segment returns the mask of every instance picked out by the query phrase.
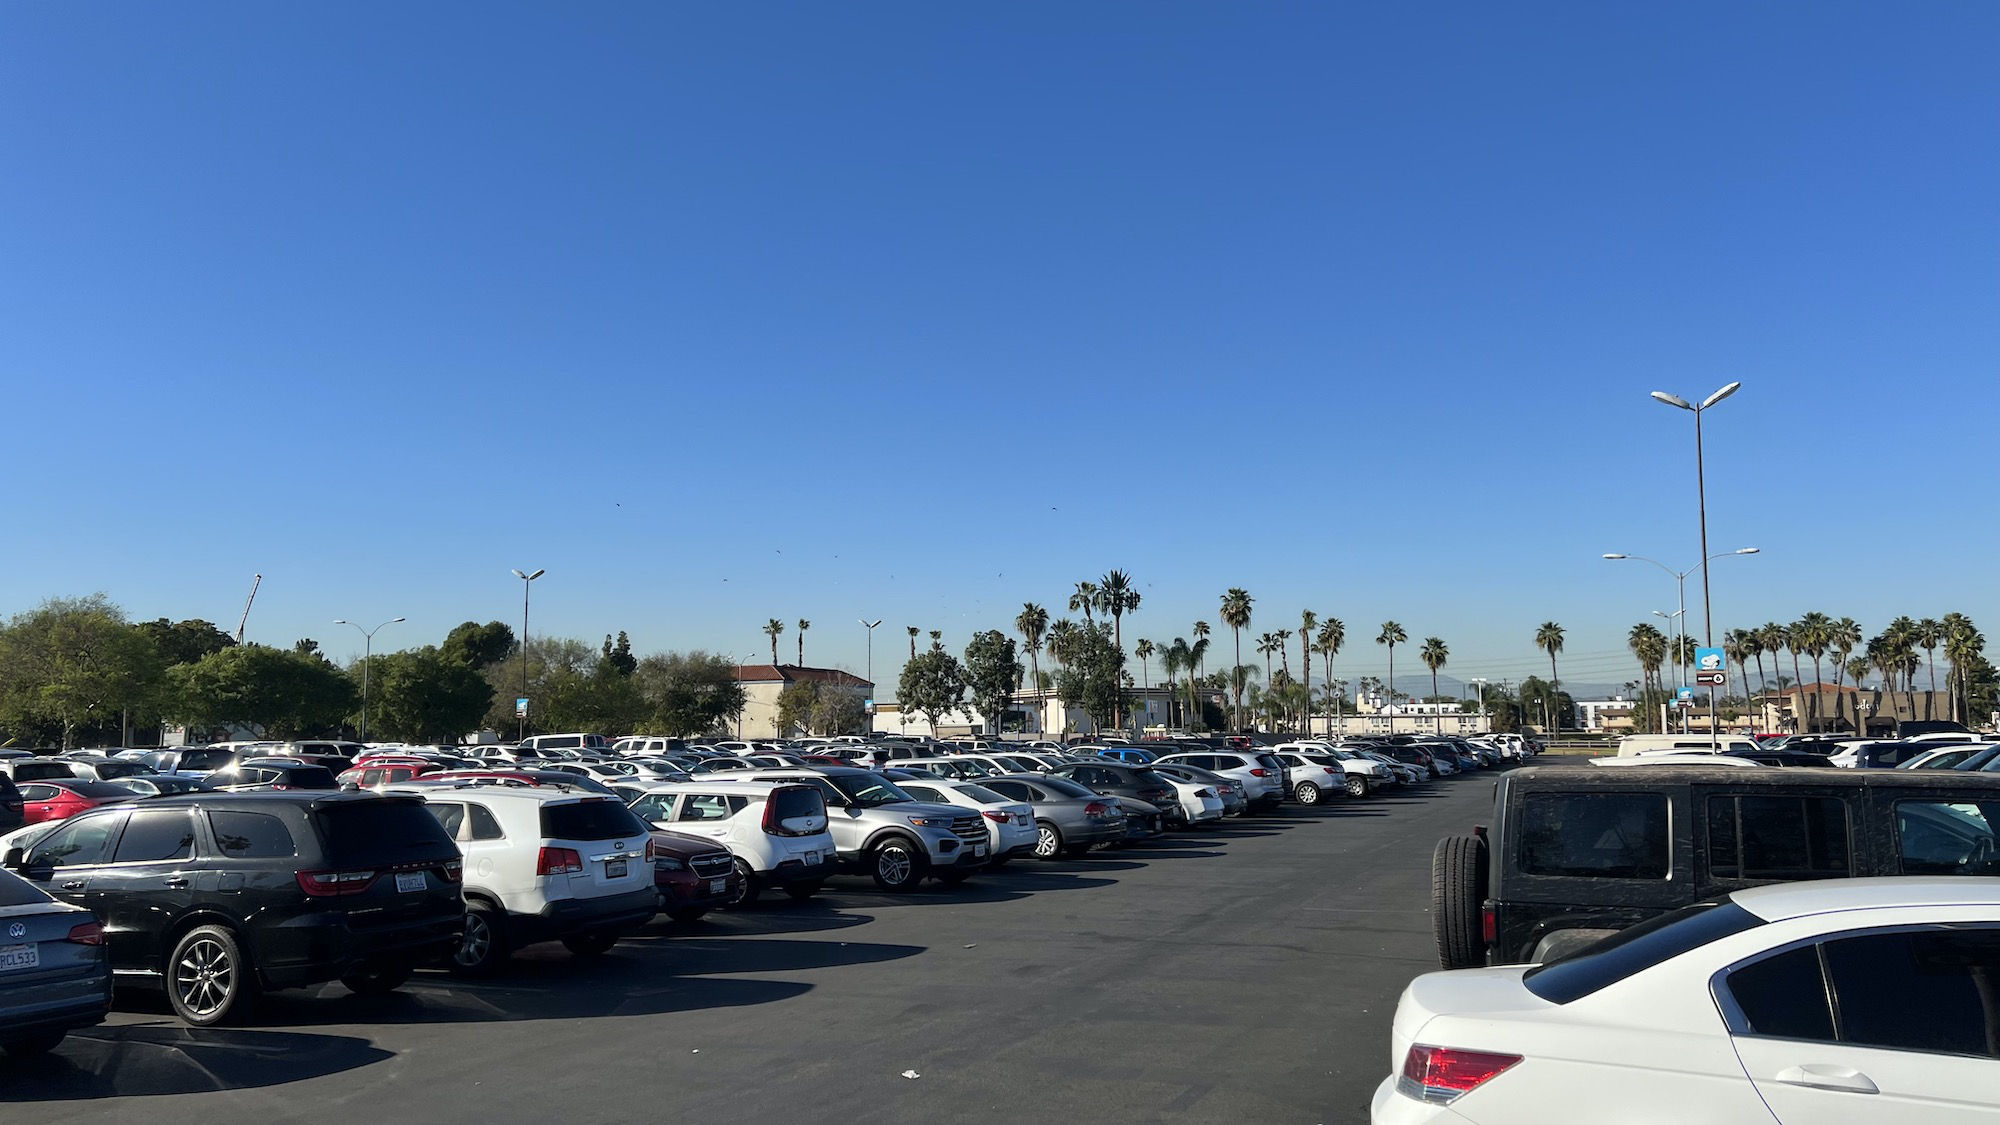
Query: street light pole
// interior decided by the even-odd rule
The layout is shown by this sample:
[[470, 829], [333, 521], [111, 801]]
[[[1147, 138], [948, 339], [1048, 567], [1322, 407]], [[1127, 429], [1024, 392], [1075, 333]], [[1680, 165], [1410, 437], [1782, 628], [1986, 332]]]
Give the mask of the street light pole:
[[363, 697], [359, 733], [362, 741], [366, 741], [368, 726], [369, 676], [369, 665], [372, 652], [372, 635], [388, 624], [404, 622], [406, 618], [398, 617], [377, 625], [374, 629], [364, 629], [356, 623], [342, 619], [335, 620], [333, 624], [353, 626], [364, 634]]
[[873, 697], [875, 689], [872, 673], [872, 640], [873, 630], [882, 623], [882, 619], [878, 619], [872, 622], [862, 619], [857, 622], [865, 627], [867, 640], [867, 675], [871, 697], [869, 707], [868, 733], [873, 734], [873, 720], [874, 706]]
[[[523, 626], [520, 639], [522, 658], [522, 696], [524, 700], [528, 697], [529, 685], [528, 643], [529, 633], [529, 593], [532, 581], [544, 575], [547, 571], [543, 568], [535, 570], [531, 575], [515, 568], [512, 573], [524, 581]], [[525, 739], [526, 712], [524, 708], [519, 715], [519, 738]]]
[[[1685, 613], [1684, 581], [1696, 568], [1678, 571], [1655, 559], [1624, 553], [1606, 553], [1600, 557], [1609, 560], [1628, 560], [1648, 562], [1673, 576], [1677, 584], [1677, 617]], [[1707, 598], [1707, 567], [1710, 562], [1726, 557], [1759, 554], [1761, 549], [1754, 546], [1710, 555], [1706, 553], [1705, 518], [1704, 519], [1704, 556], [1699, 568], [1703, 571], [1705, 611]], [[1677, 641], [1674, 655], [1680, 682], [1676, 686], [1684, 686], [1687, 678], [1685, 643]], [[1715, 696], [1710, 691], [1710, 712], [1711, 750], [1715, 749], [1713, 736], [1715, 723], [1714, 708]], [[1705, 645], [1712, 648], [1712, 634]], [[1686, 632], [1683, 617], [1682, 636]], [[1668, 615], [1654, 611], [1663, 618]]]

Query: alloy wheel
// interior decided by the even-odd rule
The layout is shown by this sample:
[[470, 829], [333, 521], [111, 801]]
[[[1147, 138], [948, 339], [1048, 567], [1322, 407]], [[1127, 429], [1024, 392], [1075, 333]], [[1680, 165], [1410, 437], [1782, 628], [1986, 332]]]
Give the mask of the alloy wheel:
[[185, 947], [175, 967], [174, 986], [183, 1007], [199, 1018], [212, 1015], [227, 1005], [235, 984], [236, 968], [223, 944], [213, 939], [205, 937]]

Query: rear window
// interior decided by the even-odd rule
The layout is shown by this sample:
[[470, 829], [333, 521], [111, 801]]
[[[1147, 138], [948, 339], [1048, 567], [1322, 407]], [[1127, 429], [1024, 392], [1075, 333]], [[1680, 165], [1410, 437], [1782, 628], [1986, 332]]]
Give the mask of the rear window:
[[649, 829], [628, 808], [614, 800], [591, 800], [585, 801], [544, 805], [540, 811], [541, 834], [544, 838], [565, 840], [592, 841], [618, 839], [645, 834]]
[[1593, 944], [1569, 956], [1529, 969], [1523, 977], [1525, 986], [1535, 995], [1556, 1005], [1572, 1002], [1703, 945], [1764, 924], [1763, 920], [1729, 901], [1699, 903], [1662, 915]]
[[282, 770], [278, 782], [295, 789], [318, 790], [332, 790], [340, 788], [334, 773], [322, 766], [290, 767]]
[[100, 780], [108, 780], [151, 772], [143, 762], [107, 762], [99, 764], [94, 768]]
[[61, 779], [75, 777], [75, 771], [63, 763], [23, 763], [12, 767], [12, 776], [16, 782], [52, 779]]
[[1669, 871], [1669, 799], [1662, 793], [1599, 793], [1595, 794], [1536, 794], [1522, 801], [1519, 868], [1524, 874], [1547, 876], [1645, 879], [1664, 879]]
[[9, 872], [0, 871], [0, 908], [33, 905], [45, 905], [54, 901], [51, 897], [27, 881]]
[[787, 788], [776, 791], [770, 799], [772, 807], [771, 815], [780, 820], [813, 816], [823, 816], [825, 812], [824, 802], [818, 792], [807, 788]]
[[1060, 796], [1074, 798], [1098, 796], [1095, 791], [1064, 778], [1048, 777], [1037, 782], [1042, 788]]
[[2000, 825], [2000, 802], [1957, 802], [1905, 800], [1894, 804], [1901, 873], [1907, 875], [1990, 875], [2000, 872], [2000, 857], [1996, 857], [1996, 847], [2000, 845], [1995, 825]]
[[182, 752], [178, 762], [178, 768], [184, 770], [205, 771], [218, 769], [230, 763], [234, 756], [232, 751], [224, 750], [196, 750]]
[[326, 805], [316, 809], [313, 817], [326, 850], [328, 863], [366, 865], [407, 863], [441, 853], [457, 855], [456, 844], [421, 802], [414, 800], [369, 799]]

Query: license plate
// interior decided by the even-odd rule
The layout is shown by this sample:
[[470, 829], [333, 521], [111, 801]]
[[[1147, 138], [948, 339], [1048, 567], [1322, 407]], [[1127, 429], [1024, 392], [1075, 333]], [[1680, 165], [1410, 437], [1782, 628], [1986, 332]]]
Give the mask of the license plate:
[[427, 883], [424, 873], [420, 872], [405, 872], [396, 874], [396, 888], [398, 892], [420, 892], [426, 889]]
[[39, 967], [39, 944], [20, 944], [0, 947], [0, 971], [19, 969], [31, 969]]
[[726, 893], [727, 885], [727, 879], [714, 879], [710, 881], [710, 893], [719, 895]]
[[974, 857], [982, 857], [986, 855], [987, 851], [987, 845], [983, 844], [975, 844], [972, 849]]
[[627, 873], [628, 863], [627, 859], [620, 858], [606, 861], [605, 876], [609, 879], [623, 878]]

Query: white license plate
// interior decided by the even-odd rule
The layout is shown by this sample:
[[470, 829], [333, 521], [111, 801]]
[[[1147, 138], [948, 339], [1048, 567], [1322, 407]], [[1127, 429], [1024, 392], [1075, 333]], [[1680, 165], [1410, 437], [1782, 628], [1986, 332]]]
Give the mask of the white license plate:
[[605, 876], [609, 879], [623, 878], [627, 873], [628, 867], [626, 859], [621, 858], [606, 861]]
[[420, 892], [426, 890], [427, 882], [424, 872], [405, 872], [396, 874], [396, 888], [398, 892]]
[[722, 894], [726, 892], [727, 886], [727, 879], [714, 879], [710, 881], [710, 889], [712, 894]]
[[972, 849], [973, 853], [975, 857], [984, 857], [987, 853], [987, 845], [983, 844], [975, 844]]
[[39, 945], [31, 944], [0, 946], [0, 971], [37, 968], [39, 964]]

